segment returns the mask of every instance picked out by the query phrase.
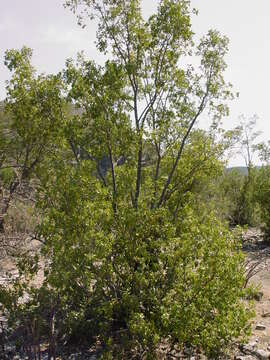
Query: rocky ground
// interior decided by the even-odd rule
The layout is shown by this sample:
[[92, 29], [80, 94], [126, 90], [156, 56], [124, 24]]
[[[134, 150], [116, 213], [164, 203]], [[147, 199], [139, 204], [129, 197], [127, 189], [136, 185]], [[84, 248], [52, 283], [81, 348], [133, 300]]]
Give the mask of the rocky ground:
[[247, 273], [251, 270], [250, 277], [251, 275], [250, 281], [259, 291], [255, 301], [256, 317], [253, 322], [252, 335], [248, 344], [244, 346], [235, 358], [239, 360], [266, 359], [270, 359], [270, 270], [270, 247], [264, 243], [261, 232], [256, 229], [250, 229], [243, 235], [243, 249], [247, 256]]
[[[253, 322], [252, 333], [249, 343], [240, 348], [236, 348], [234, 352], [228, 359], [243, 360], [270, 359], [270, 270], [270, 246], [266, 245], [263, 240], [262, 233], [256, 229], [249, 229], [243, 236], [243, 249], [247, 256], [246, 274], [249, 279], [249, 283], [253, 284], [258, 290], [254, 303], [256, 311], [256, 317]], [[62, 356], [56, 359], [81, 360], [94, 360], [98, 359], [98, 355], [90, 351], [81, 351], [75, 350], [70, 353]], [[7, 259], [1, 262], [0, 273], [0, 284], [7, 281], [5, 274], [6, 271], [13, 273], [13, 277], [17, 275], [11, 262]], [[15, 355], [10, 352], [5, 359], [15, 359], [19, 360], [28, 358], [20, 354]], [[5, 320], [0, 314], [0, 336], [1, 334], [1, 324], [5, 324]], [[48, 355], [45, 351], [39, 360], [48, 359]], [[200, 358], [203, 359], [203, 356], [197, 357], [190, 355], [186, 357], [193, 360]], [[0, 360], [2, 360], [1, 353], [0, 348]], [[176, 356], [176, 358], [181, 358]]]

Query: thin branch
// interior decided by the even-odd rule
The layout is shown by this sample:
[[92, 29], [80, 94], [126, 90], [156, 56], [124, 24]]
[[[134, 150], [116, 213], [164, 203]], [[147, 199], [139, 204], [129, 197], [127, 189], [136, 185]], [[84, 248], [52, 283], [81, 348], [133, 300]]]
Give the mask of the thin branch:
[[116, 213], [117, 210], [116, 205], [116, 197], [117, 191], [116, 184], [115, 173], [113, 160], [112, 151], [111, 147], [109, 143], [109, 136], [107, 133], [108, 147], [109, 154], [111, 169], [112, 174], [113, 192], [113, 205], [112, 203], [114, 213]]
[[207, 99], [209, 92], [209, 85], [207, 85], [207, 88], [205, 93], [202, 99], [201, 103], [197, 112], [190, 124], [186, 133], [180, 145], [180, 147], [177, 156], [170, 173], [165, 184], [159, 201], [157, 207], [160, 207], [163, 203], [168, 189], [171, 183], [174, 174], [183, 152], [186, 142], [195, 123], [199, 116], [202, 112], [204, 109], [206, 105]]

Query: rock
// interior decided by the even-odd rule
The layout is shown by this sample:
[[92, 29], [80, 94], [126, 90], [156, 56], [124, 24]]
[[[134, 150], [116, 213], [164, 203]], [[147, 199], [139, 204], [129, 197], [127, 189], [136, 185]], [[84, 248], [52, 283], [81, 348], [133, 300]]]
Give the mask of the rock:
[[[244, 345], [242, 348], [242, 352], [245, 354], [252, 354], [254, 350], [255, 346], [254, 347], [252, 342], [251, 344]], [[257, 347], [257, 344], [256, 345]]]
[[243, 356], [241, 355], [236, 357], [235, 359], [238, 360], [245, 360], [258, 359], [263, 360], [270, 359], [270, 352], [262, 349], [257, 349], [257, 344], [256, 342], [252, 342], [248, 344], [243, 346], [242, 348], [242, 352], [248, 356]]
[[71, 354], [68, 358], [68, 360], [81, 360], [85, 359], [86, 360], [86, 359], [91, 360], [97, 360], [97, 355], [94, 354], [89, 356], [89, 354], [84, 354], [84, 355], [81, 353], [75, 353]]
[[263, 297], [263, 292], [260, 291], [258, 292], [254, 295], [254, 299], [257, 301], [261, 301]]
[[81, 355], [80, 353], [74, 353], [70, 355], [68, 359], [69, 360], [75, 360], [80, 359]]
[[259, 323], [257, 324], [255, 329], [258, 330], [265, 330], [266, 328], [267, 327], [263, 324]]
[[255, 356], [262, 360], [270, 359], [270, 352], [268, 351], [263, 350], [261, 349], [257, 349], [259, 350], [255, 350], [254, 353]]

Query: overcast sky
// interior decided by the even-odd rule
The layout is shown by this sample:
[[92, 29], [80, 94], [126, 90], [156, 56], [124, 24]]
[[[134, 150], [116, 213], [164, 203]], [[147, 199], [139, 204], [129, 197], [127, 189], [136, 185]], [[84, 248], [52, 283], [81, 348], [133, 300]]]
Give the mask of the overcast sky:
[[[255, 114], [259, 115], [258, 127], [263, 133], [261, 139], [266, 140], [270, 139], [270, 108], [269, 104], [270, 62], [270, 0], [260, 0], [256, 2], [249, 0], [191, 0], [192, 5], [199, 10], [199, 15], [193, 19], [193, 28], [195, 32], [201, 35], [207, 32], [208, 28], [215, 28], [230, 38], [230, 51], [227, 57], [228, 69], [226, 73], [226, 79], [233, 83], [235, 91], [240, 91], [240, 98], [232, 103], [230, 117], [225, 120], [225, 127], [230, 128], [237, 124], [238, 118], [243, 113], [247, 118]], [[78, 51], [84, 50], [86, 55], [97, 61], [101, 61], [101, 57], [95, 49], [94, 41], [95, 37], [95, 25], [91, 24], [84, 31], [77, 26], [75, 16], [68, 10], [62, 7], [63, 0], [0, 0], [1, 4], [0, 19], [0, 99], [5, 98], [5, 81], [10, 77], [3, 63], [4, 53], [7, 48], [20, 48], [24, 45], [30, 47], [35, 51], [33, 61], [39, 72], [54, 73], [61, 70], [64, 66], [66, 58], [75, 56]], [[157, 4], [157, 0], [144, 0], [144, 11], [148, 15]], [[230, 162], [231, 166], [243, 164], [243, 160], [238, 157]]]

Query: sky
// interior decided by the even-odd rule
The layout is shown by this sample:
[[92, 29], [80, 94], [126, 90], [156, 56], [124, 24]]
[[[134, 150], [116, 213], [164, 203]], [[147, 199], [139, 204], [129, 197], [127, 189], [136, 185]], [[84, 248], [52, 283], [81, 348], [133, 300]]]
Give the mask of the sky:
[[[230, 38], [229, 53], [226, 58], [228, 66], [225, 76], [226, 80], [232, 83], [235, 91], [240, 93], [239, 99], [233, 101], [230, 105], [230, 116], [224, 120], [224, 127], [228, 129], [238, 125], [240, 115], [244, 115], [247, 119], [258, 114], [257, 129], [263, 131], [260, 140], [270, 140], [270, 109], [269, 102], [270, 66], [270, 0], [261, 0], [257, 2], [249, 0], [191, 0], [191, 5], [199, 10], [199, 15], [193, 18], [193, 29], [196, 34], [203, 35], [212, 27]], [[96, 23], [91, 23], [84, 30], [77, 26], [75, 15], [63, 7], [63, 0], [0, 0], [1, 7], [0, 16], [0, 100], [5, 98], [5, 81], [9, 79], [9, 73], [4, 64], [4, 53], [6, 49], [15, 48], [20, 49], [24, 44], [34, 50], [33, 62], [38, 72], [55, 73], [62, 69], [67, 58], [76, 56], [77, 52], [83, 50], [87, 56], [98, 62], [102, 62], [102, 57], [95, 48], [95, 37]], [[158, 0], [143, 0], [143, 9], [146, 16], [152, 12], [157, 4]], [[239, 155], [230, 160], [230, 166], [243, 165], [244, 161]], [[255, 157], [255, 162], [259, 161]]]

